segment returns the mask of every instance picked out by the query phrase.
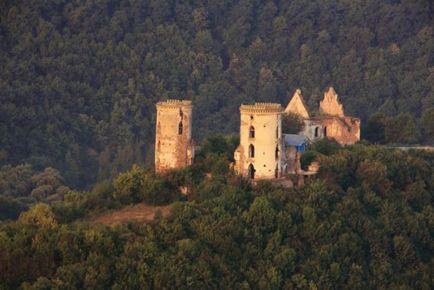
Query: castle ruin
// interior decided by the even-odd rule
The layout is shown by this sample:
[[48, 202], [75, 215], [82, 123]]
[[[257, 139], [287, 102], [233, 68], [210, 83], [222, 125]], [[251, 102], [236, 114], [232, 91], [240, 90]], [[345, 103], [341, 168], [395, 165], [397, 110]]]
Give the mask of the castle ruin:
[[155, 157], [155, 172], [162, 173], [172, 169], [182, 168], [192, 164], [194, 156], [194, 146], [191, 135], [192, 133], [192, 105], [191, 101], [181, 100], [169, 100], [156, 103], [157, 112], [156, 121]]
[[285, 110], [286, 113], [290, 112], [299, 115], [304, 121], [304, 129], [300, 134], [307, 137], [312, 142], [325, 138], [333, 139], [343, 145], [348, 145], [353, 144], [360, 140], [360, 119], [348, 116], [345, 115], [343, 105], [339, 102], [338, 97], [333, 87], [329, 87], [324, 94], [324, 98], [320, 103], [318, 115], [310, 117], [302, 96], [301, 92], [298, 88]]
[[[307, 174], [300, 168], [300, 156], [305, 150], [307, 144], [325, 138], [335, 139], [339, 143], [344, 145], [353, 144], [360, 140], [360, 119], [345, 115], [343, 105], [339, 102], [338, 96], [331, 86], [324, 94], [324, 98], [320, 103], [319, 112], [316, 116], [311, 116], [301, 93], [301, 89], [297, 89], [285, 110], [279, 103], [258, 103], [240, 106], [240, 143], [234, 153], [234, 169], [238, 174], [253, 179], [275, 179], [283, 177], [290, 173], [297, 174]], [[192, 164], [194, 157], [194, 145], [191, 137], [192, 129], [192, 101], [178, 100], [159, 101], [156, 106], [157, 110], [155, 150], [155, 169], [157, 173], [163, 173], [171, 169], [183, 168]], [[298, 135], [290, 134], [282, 134], [282, 119], [284, 113], [294, 113], [302, 118], [305, 126]]]
[[283, 146], [282, 141], [282, 117], [283, 109], [280, 104], [274, 103], [257, 103], [253, 105], [240, 105], [240, 116], [241, 120], [240, 127], [240, 144], [237, 148], [234, 154], [235, 164], [234, 168], [237, 173], [250, 178], [267, 179], [280, 177], [282, 173], [282, 150]]

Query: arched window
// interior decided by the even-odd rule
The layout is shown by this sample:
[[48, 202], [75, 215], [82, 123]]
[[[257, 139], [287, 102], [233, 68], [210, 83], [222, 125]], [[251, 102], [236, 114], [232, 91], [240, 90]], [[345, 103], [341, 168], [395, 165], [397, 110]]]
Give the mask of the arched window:
[[181, 135], [183, 134], [183, 125], [182, 120], [179, 124], [178, 129], [178, 134]]
[[314, 137], [318, 137], [319, 133], [319, 128], [317, 127], [315, 127], [315, 130]]
[[249, 138], [255, 138], [255, 128], [252, 126], [250, 126], [249, 131]]
[[275, 151], [275, 159], [277, 160], [279, 157], [279, 148], [277, 144]]
[[327, 127], [324, 127], [324, 135], [326, 138], [327, 134]]
[[249, 156], [250, 158], [254, 158], [255, 152], [254, 146], [251, 144], [249, 146]]
[[254, 179], [255, 177], [255, 169], [253, 165], [251, 163], [248, 168], [248, 176], [250, 179]]

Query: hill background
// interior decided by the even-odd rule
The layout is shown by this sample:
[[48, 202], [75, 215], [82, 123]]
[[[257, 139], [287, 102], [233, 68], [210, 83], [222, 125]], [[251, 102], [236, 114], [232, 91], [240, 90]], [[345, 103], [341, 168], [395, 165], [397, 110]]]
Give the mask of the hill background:
[[[428, 126], [434, 118], [434, 75], [433, 2], [428, 0], [352, 1], [345, 0], [315, 1], [261, 1], [257, 0], [225, 1], [179, 1], [171, 0], [73, 1], [59, 0], [37, 1], [13, 1], [1, 0], [0, 5], [0, 165], [30, 163], [36, 171], [50, 166], [59, 170], [69, 186], [85, 187], [97, 180], [105, 180], [141, 161], [151, 165], [153, 160], [155, 102], [167, 98], [186, 98], [194, 101], [195, 139], [218, 133], [236, 133], [238, 126], [238, 106], [242, 103], [259, 101], [287, 103], [294, 90], [300, 87], [311, 110], [316, 109], [324, 89], [331, 84], [335, 87], [348, 114], [361, 117], [371, 141], [425, 142], [431, 135]], [[385, 141], [376, 132], [379, 124], [390, 129]]]

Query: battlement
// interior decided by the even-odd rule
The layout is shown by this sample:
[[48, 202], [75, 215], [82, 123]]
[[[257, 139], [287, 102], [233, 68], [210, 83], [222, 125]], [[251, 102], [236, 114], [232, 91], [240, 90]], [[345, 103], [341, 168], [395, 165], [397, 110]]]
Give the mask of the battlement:
[[192, 106], [192, 102], [189, 100], [181, 100], [173, 99], [169, 99], [165, 101], [161, 101], [156, 104], [157, 108], [161, 108], [178, 109], [181, 107], [184, 108], [191, 108]]
[[261, 103], [259, 102], [252, 105], [241, 105], [240, 108], [240, 113], [261, 114], [277, 113], [281, 113], [283, 112], [283, 108], [280, 104], [276, 103]]

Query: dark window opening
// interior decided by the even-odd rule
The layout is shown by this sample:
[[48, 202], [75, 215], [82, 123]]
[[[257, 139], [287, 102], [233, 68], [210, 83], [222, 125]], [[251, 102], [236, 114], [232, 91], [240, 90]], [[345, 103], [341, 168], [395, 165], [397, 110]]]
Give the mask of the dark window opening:
[[327, 134], [327, 127], [324, 127], [324, 135], [326, 138]]
[[184, 123], [180, 122], [178, 128], [178, 134], [181, 135], [183, 134], [183, 124]]
[[250, 126], [249, 131], [249, 138], [255, 138], [255, 128], [252, 126]]
[[253, 165], [251, 163], [248, 168], [248, 176], [250, 179], [254, 179], [255, 177], [255, 171], [256, 171]]
[[315, 131], [314, 137], [318, 137], [319, 133], [319, 128], [317, 127], [316, 126]]
[[279, 157], [279, 148], [280, 147], [276, 146], [275, 153], [275, 159], [278, 159]]
[[250, 118], [252, 121], [254, 119], [253, 115], [251, 115]]
[[254, 158], [255, 152], [254, 146], [251, 144], [249, 146], [249, 156], [250, 158]]

